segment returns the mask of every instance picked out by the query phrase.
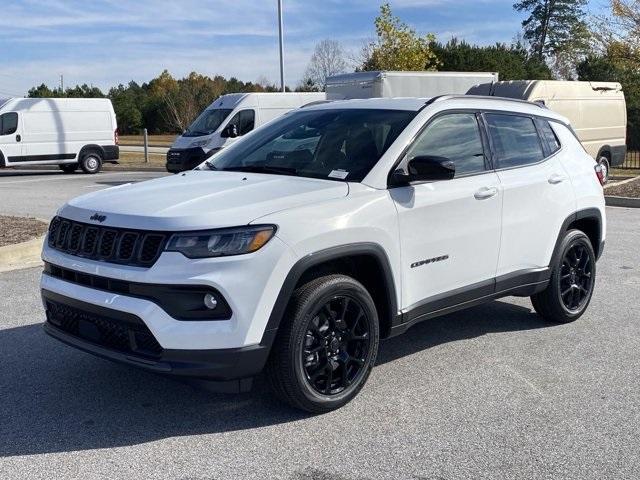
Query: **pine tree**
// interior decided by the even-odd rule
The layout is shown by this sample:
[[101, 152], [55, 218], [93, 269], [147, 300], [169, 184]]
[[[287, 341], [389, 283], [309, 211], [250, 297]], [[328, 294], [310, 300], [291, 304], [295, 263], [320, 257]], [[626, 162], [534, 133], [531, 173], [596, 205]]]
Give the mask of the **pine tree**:
[[586, 23], [584, 7], [588, 0], [521, 0], [513, 5], [518, 12], [527, 12], [531, 15], [522, 22], [524, 37], [531, 45], [531, 51], [539, 60], [543, 60], [565, 55], [569, 52], [573, 54], [587, 48], [588, 30]]

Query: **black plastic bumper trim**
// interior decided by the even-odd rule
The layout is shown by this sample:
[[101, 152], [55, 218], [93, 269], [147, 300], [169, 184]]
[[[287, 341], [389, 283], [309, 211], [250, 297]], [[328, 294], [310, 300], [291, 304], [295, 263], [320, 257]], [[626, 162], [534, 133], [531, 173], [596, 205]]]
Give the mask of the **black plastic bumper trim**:
[[119, 146], [115, 145], [106, 145], [102, 146], [103, 151], [103, 161], [108, 162], [116, 162], [119, 158]]
[[[47, 322], [44, 325], [44, 331], [52, 337], [70, 346], [103, 358], [154, 372], [178, 376], [223, 382], [250, 378], [261, 372], [265, 365], [269, 354], [270, 346], [260, 344], [245, 347], [226, 349], [194, 350], [172, 349], [164, 349], [159, 359], [150, 359], [124, 353], [105, 348], [69, 334]], [[109, 315], [120, 316], [124, 313], [65, 297], [43, 290], [42, 297], [55, 296], [57, 302], [63, 302], [87, 312], [102, 315]], [[245, 390], [240, 383], [240, 390]]]
[[[231, 308], [222, 294], [213, 287], [197, 285], [182, 285], [152, 284], [131, 282], [88, 274], [64, 268], [45, 262], [44, 267], [44, 274], [67, 282], [110, 293], [120, 294], [153, 302], [161, 308], [174, 319], [182, 321], [204, 321], [227, 320], [231, 318], [232, 314]], [[208, 293], [212, 294], [218, 301], [218, 305], [215, 310], [209, 310], [204, 305], [204, 296]]]

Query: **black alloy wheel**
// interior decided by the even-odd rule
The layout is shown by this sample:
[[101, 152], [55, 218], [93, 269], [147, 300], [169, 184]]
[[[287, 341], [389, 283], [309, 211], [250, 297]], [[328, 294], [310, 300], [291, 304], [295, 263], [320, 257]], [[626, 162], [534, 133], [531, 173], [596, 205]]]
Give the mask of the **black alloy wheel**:
[[552, 273], [548, 283], [543, 290], [531, 296], [532, 305], [537, 313], [548, 321], [559, 323], [568, 323], [576, 320], [585, 312], [591, 300], [595, 288], [596, 270], [596, 256], [590, 240], [585, 233], [579, 230], [570, 230], [564, 234], [557, 251], [558, 255], [552, 262]]
[[380, 335], [380, 327], [376, 305], [367, 289], [357, 279], [341, 274], [330, 274], [307, 281], [294, 291], [272, 347], [265, 374], [275, 394], [293, 406], [312, 413], [325, 413], [343, 406], [356, 397], [365, 384], [376, 360]]
[[370, 349], [371, 335], [370, 320], [358, 300], [348, 295], [335, 296], [319, 307], [308, 323], [301, 355], [301, 359], [306, 379], [315, 391], [323, 395], [333, 395], [341, 393], [361, 377], [365, 369], [365, 362]]
[[567, 250], [562, 261], [560, 272], [560, 280], [559, 285], [560, 293], [564, 306], [570, 311], [578, 311], [590, 297], [593, 286], [592, 263], [589, 253], [583, 244], [577, 243]]

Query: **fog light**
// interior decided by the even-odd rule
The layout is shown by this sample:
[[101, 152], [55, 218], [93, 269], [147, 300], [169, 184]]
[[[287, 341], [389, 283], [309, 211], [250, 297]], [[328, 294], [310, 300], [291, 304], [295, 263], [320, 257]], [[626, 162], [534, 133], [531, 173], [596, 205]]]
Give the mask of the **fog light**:
[[217, 300], [213, 294], [207, 293], [204, 297], [204, 304], [208, 309], [212, 310], [216, 308], [218, 303]]

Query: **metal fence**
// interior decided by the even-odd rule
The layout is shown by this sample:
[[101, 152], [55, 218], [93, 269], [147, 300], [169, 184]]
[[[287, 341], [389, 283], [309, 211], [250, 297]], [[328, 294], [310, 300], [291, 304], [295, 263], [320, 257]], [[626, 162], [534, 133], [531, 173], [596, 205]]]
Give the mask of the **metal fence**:
[[624, 164], [619, 168], [636, 169], [640, 169], [640, 151], [632, 151], [628, 152]]

